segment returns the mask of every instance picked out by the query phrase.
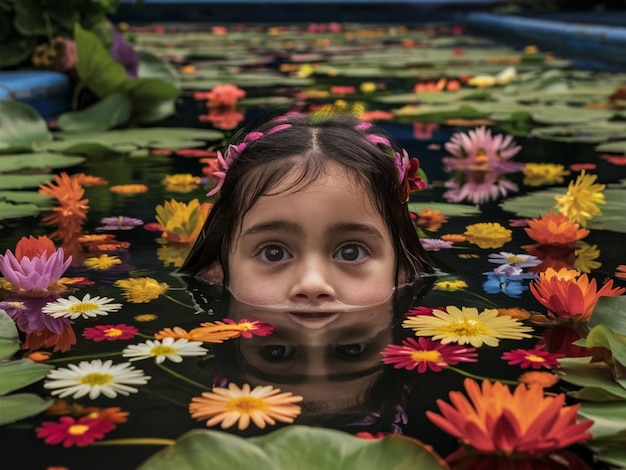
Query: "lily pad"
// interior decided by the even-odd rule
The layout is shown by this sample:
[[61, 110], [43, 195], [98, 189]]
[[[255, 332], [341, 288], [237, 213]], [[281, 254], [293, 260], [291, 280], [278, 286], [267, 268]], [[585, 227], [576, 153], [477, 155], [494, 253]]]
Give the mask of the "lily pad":
[[256, 470], [292, 469], [310, 470], [322, 468], [329, 470], [355, 470], [381, 468], [392, 468], [396, 470], [419, 468], [423, 470], [447, 468], [443, 461], [418, 442], [410, 439], [396, 436], [388, 436], [379, 440], [371, 440], [361, 439], [349, 434], [334, 430], [307, 426], [289, 426], [266, 435], [252, 438], [242, 438], [221, 431], [203, 430], [190, 431], [177, 440], [175, 445], [164, 449], [154, 455], [140, 466], [138, 470], [189, 470], [203, 468], [219, 468], [223, 470], [236, 470], [248, 467], [252, 461]]
[[[38, 188], [40, 184], [43, 184], [53, 179], [53, 176], [48, 174], [18, 175], [4, 175], [0, 174], [0, 190], [15, 189], [34, 188], [32, 187]], [[0, 214], [4, 215], [4, 212], [0, 211]]]
[[480, 209], [474, 206], [459, 204], [453, 204], [430, 202], [426, 203], [420, 202], [410, 202], [408, 205], [409, 211], [419, 213], [425, 209], [438, 210], [444, 215], [449, 216], [469, 216], [476, 215], [481, 213]]
[[20, 345], [17, 327], [11, 318], [2, 310], [0, 310], [0, 362], [11, 358], [15, 352], [19, 351]]
[[9, 155], [0, 155], [0, 173], [6, 173], [26, 169], [51, 168], [64, 168], [74, 166], [84, 162], [84, 157], [71, 156], [42, 152], [37, 153], [28, 153]]
[[580, 123], [589, 122], [595, 120], [606, 120], [611, 118], [614, 114], [614, 112], [606, 110], [591, 109], [574, 107], [554, 106], [553, 107], [541, 109], [531, 113], [533, 120], [538, 123], [551, 125], [560, 124]]
[[59, 129], [66, 132], [102, 131], [125, 124], [129, 120], [131, 113], [131, 101], [127, 94], [123, 93], [112, 93], [91, 106], [80, 111], [68, 112], [61, 115], [57, 122]]
[[0, 220], [7, 219], [24, 217], [37, 215], [41, 209], [37, 205], [31, 204], [11, 204], [0, 200]]
[[620, 140], [618, 141], [601, 144], [595, 147], [596, 151], [600, 152], [619, 153], [626, 154], [626, 140]]
[[30, 191], [0, 191], [0, 201], [10, 202], [19, 204], [28, 203], [34, 204], [38, 206], [47, 206], [54, 203], [55, 200], [51, 197], [47, 195], [39, 194], [38, 192]]
[[553, 141], [591, 143], [599, 143], [620, 137], [626, 137], [626, 126], [622, 123], [618, 123], [607, 121], [600, 121], [598, 122], [592, 122], [581, 125], [559, 126], [553, 126], [537, 128], [531, 131], [531, 136]]
[[0, 100], [0, 153], [10, 153], [26, 149], [31, 149], [34, 142], [42, 142], [51, 140], [52, 136], [47, 127], [46, 123], [38, 112], [32, 107], [22, 102], [7, 100]]

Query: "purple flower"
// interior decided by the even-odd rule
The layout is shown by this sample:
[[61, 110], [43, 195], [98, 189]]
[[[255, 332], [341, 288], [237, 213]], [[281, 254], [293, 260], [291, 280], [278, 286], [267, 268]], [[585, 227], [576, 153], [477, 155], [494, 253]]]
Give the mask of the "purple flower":
[[118, 216], [116, 217], [105, 217], [101, 219], [102, 226], [97, 228], [96, 230], [129, 230], [141, 225], [143, 225], [143, 221], [137, 218], [128, 217], [124, 216]]
[[529, 267], [533, 267], [541, 264], [541, 260], [534, 256], [526, 254], [515, 254], [508, 252], [501, 252], [488, 255], [488, 261], [492, 263], [502, 264], [506, 264], [514, 266], [521, 268]]
[[423, 247], [426, 251], [438, 251], [441, 249], [445, 249], [452, 248], [453, 241], [446, 241], [439, 239], [422, 238], [420, 240]]
[[49, 302], [55, 300], [60, 296], [54, 295], [51, 296], [36, 298], [13, 298], [0, 302], [0, 306], [16, 324], [19, 330], [27, 334], [32, 333], [40, 332], [46, 329], [55, 334], [61, 334], [65, 326], [72, 323], [68, 318], [54, 318], [46, 314], [42, 313], [41, 308]]
[[24, 256], [18, 261], [11, 251], [7, 250], [4, 255], [0, 255], [0, 271], [7, 281], [13, 285], [16, 290], [26, 292], [32, 295], [42, 294], [48, 291], [48, 287], [56, 283], [62, 276], [71, 263], [72, 257], [68, 256], [67, 260], [64, 260], [64, 253], [63, 248], [58, 248], [49, 258], [47, 251], [40, 256], [34, 256], [32, 259]]
[[111, 24], [111, 28], [113, 39], [110, 49], [110, 53], [112, 57], [124, 67], [126, 76], [136, 77], [138, 76], [139, 62], [138, 54], [130, 43], [126, 41], [121, 33]]

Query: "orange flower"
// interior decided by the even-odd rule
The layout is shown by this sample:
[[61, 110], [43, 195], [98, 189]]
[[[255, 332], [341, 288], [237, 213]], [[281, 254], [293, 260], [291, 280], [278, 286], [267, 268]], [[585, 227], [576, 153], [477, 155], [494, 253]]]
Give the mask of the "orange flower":
[[148, 191], [148, 186], [141, 184], [125, 184], [121, 185], [116, 185], [109, 187], [110, 191], [116, 194], [133, 194], [144, 193]]
[[559, 377], [555, 374], [550, 372], [544, 371], [528, 371], [517, 378], [519, 382], [528, 386], [537, 386], [543, 388], [548, 388], [554, 385], [559, 381]]
[[418, 219], [417, 221], [417, 225], [424, 228], [425, 230], [434, 231], [439, 230], [443, 224], [448, 220], [448, 216], [443, 215], [439, 210], [433, 210], [426, 208], [421, 212], [417, 214]]
[[540, 277], [530, 283], [530, 291], [539, 302], [548, 309], [548, 315], [576, 322], [587, 322], [599, 297], [604, 296], [618, 296], [623, 294], [626, 290], [625, 288], [613, 288], [613, 280], [607, 280], [598, 291], [595, 279], [590, 280], [586, 273], [581, 275], [578, 271], [563, 268], [557, 271], [549, 267], [545, 272], [540, 273]]
[[571, 221], [565, 214], [550, 212], [541, 216], [541, 218], [534, 218], [528, 221], [528, 226], [525, 230], [529, 237], [541, 244], [568, 244], [573, 243], [586, 237], [590, 232], [589, 230], [580, 228], [580, 224]]
[[451, 405], [441, 400], [437, 400], [441, 415], [427, 410], [427, 417], [440, 428], [480, 452], [513, 455], [540, 456], [559, 450], [576, 443], [585, 441], [592, 437], [587, 431], [594, 421], [576, 422], [577, 412], [580, 405], [564, 406], [565, 394], [561, 393], [555, 396], [544, 396], [542, 387], [532, 386], [528, 388], [523, 384], [518, 385], [512, 394], [507, 386], [499, 382], [491, 383], [486, 380], [482, 382], [482, 387], [473, 379], [465, 379], [464, 383], [469, 399], [460, 392], [449, 393]]
[[87, 175], [80, 173], [82, 174], [75, 175], [79, 178], [79, 183], [83, 186], [97, 186], [104, 185], [108, 184], [108, 181], [98, 176]]
[[523, 320], [530, 318], [531, 314], [532, 313], [527, 310], [519, 308], [497, 308], [498, 316], [509, 316], [514, 319]]
[[440, 239], [447, 241], [458, 242], [458, 243], [467, 241], [467, 237], [465, 235], [461, 234], [445, 234], [440, 236]]
[[81, 199], [84, 194], [84, 189], [81, 184], [82, 175], [80, 174], [70, 176], [64, 172], [59, 175], [54, 176], [53, 181], [49, 181], [39, 186], [39, 193], [41, 194], [48, 195], [58, 200], [61, 205], [72, 204], [80, 206], [84, 206], [88, 203], [88, 199]]
[[57, 250], [53, 241], [46, 236], [40, 236], [36, 238], [32, 236], [28, 237], [29, 238], [23, 237], [17, 242], [15, 249], [15, 258], [19, 261], [24, 257], [31, 259], [35, 257], [39, 257], [46, 251], [49, 257]]
[[162, 339], [168, 337], [179, 339], [186, 339], [192, 341], [199, 341], [213, 343], [221, 343], [226, 340], [240, 336], [239, 331], [225, 331], [216, 327], [215, 328], [203, 327], [193, 329], [188, 332], [184, 329], [180, 327], [175, 327], [173, 328], [166, 328], [155, 334], [155, 339]]
[[626, 279], [626, 265], [619, 265], [616, 269], [616, 271], [615, 276], [622, 279]]
[[99, 419], [104, 419], [113, 423], [126, 423], [129, 412], [122, 411], [120, 407], [112, 407], [104, 408], [90, 407], [84, 409], [85, 414], [90, 418]]
[[60, 334], [56, 334], [46, 328], [40, 331], [26, 334], [25, 340], [22, 345], [22, 349], [27, 350], [33, 350], [43, 348], [54, 347], [53, 351], [55, 352], [59, 351], [66, 352], [70, 350], [72, 346], [76, 344], [76, 338], [74, 330], [70, 324], [66, 324]]

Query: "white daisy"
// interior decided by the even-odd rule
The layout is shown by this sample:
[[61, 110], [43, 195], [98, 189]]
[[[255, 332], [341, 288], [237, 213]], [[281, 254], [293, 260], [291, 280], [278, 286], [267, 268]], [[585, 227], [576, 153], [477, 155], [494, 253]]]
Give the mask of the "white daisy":
[[202, 347], [202, 342], [194, 341], [189, 341], [186, 339], [175, 339], [171, 337], [165, 337], [162, 341], [156, 340], [149, 340], [144, 343], [129, 346], [123, 351], [122, 356], [131, 358], [130, 361], [134, 361], [154, 357], [157, 364], [161, 363], [168, 359], [174, 362], [178, 363], [182, 362], [184, 356], [203, 356], [209, 351]]
[[123, 306], [119, 303], [109, 303], [115, 299], [96, 296], [91, 298], [90, 294], [86, 293], [82, 300], [70, 295], [68, 299], [60, 298], [52, 302], [48, 302], [41, 311], [55, 318], [64, 318], [76, 319], [80, 317], [86, 318], [100, 316], [105, 316], [112, 312], [115, 312]]
[[96, 399], [101, 393], [110, 398], [115, 398], [118, 394], [125, 395], [136, 393], [137, 389], [128, 385], [145, 385], [150, 378], [141, 370], [136, 369], [128, 362], [113, 365], [111, 360], [104, 361], [99, 360], [82, 361], [77, 365], [71, 364], [66, 368], [58, 368], [51, 371], [47, 374], [44, 387], [52, 390], [51, 395], [57, 395], [61, 398], [71, 395], [75, 399], [88, 395], [90, 399]]

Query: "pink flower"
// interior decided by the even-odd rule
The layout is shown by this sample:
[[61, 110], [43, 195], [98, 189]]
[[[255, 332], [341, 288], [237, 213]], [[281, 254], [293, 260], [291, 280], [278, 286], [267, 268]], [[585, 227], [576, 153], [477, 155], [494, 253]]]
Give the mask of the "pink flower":
[[502, 355], [502, 359], [508, 361], [509, 365], [519, 365], [523, 369], [531, 368], [535, 369], [539, 369], [543, 367], [548, 369], [558, 367], [558, 359], [565, 356], [562, 354], [552, 353], [538, 348], [534, 348], [529, 350], [522, 349], [518, 349], [506, 352]]
[[116, 325], [97, 325], [94, 327], [87, 327], [83, 332], [83, 336], [88, 339], [98, 342], [106, 340], [108, 341], [125, 340], [134, 338], [139, 331], [136, 327], [124, 324], [118, 324]]
[[404, 368], [408, 370], [417, 369], [417, 373], [424, 373], [429, 369], [435, 372], [438, 372], [451, 365], [455, 365], [461, 362], [477, 362], [477, 356], [476, 349], [472, 347], [465, 347], [457, 345], [443, 344], [425, 337], [421, 337], [416, 340], [412, 338], [403, 339], [402, 345], [389, 345], [381, 352], [384, 364], [393, 364], [396, 369]]
[[72, 257], [68, 256], [67, 260], [64, 260], [64, 253], [63, 248], [59, 248], [49, 256], [47, 250], [40, 255], [31, 257], [24, 256], [18, 261], [10, 250], [6, 250], [5, 255], [0, 255], [0, 271], [7, 281], [11, 283], [16, 289], [22, 291], [30, 295], [41, 295], [46, 293], [49, 287], [57, 282], [70, 265]]
[[59, 422], [44, 422], [41, 427], [36, 429], [37, 436], [45, 439], [45, 443], [53, 445], [60, 444], [67, 448], [74, 446], [83, 447], [103, 438], [110, 431], [115, 429], [116, 425], [109, 420], [100, 418], [93, 418], [86, 416], [77, 420], [71, 417], [61, 417]]
[[234, 107], [239, 99], [243, 98], [246, 94], [245, 91], [232, 84], [219, 84], [212, 88], [212, 90], [206, 94], [206, 97], [209, 101], [209, 106], [222, 107]]
[[459, 164], [470, 165], [486, 165], [495, 169], [501, 169], [503, 165], [520, 151], [522, 148], [514, 144], [512, 135], [508, 135], [504, 136], [500, 134], [494, 137], [486, 127], [482, 126], [474, 130], [470, 130], [467, 134], [460, 132], [453, 135], [448, 143], [444, 146], [447, 151], [451, 153], [454, 158], [445, 158], [444, 163], [450, 168], [457, 168]]

